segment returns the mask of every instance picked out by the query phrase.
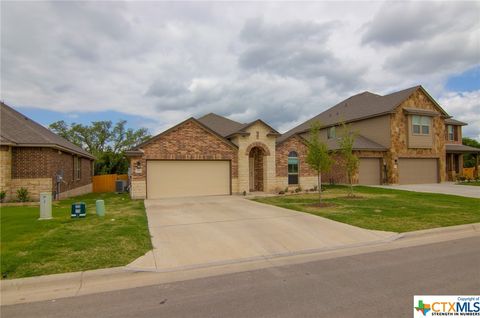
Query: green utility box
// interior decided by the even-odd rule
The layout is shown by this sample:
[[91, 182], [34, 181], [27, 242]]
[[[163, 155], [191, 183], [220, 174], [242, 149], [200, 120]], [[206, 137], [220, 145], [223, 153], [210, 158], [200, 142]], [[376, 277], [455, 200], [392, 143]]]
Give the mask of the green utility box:
[[71, 218], [84, 218], [86, 215], [86, 204], [83, 202], [76, 202], [78, 203], [73, 203], [71, 207]]
[[103, 217], [105, 214], [105, 209], [104, 200], [96, 200], [96, 214], [101, 217]]

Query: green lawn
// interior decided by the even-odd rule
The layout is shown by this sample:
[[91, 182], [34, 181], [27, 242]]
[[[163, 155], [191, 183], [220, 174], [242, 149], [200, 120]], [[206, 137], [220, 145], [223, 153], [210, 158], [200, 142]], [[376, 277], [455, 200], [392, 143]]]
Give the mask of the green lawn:
[[355, 194], [363, 198], [357, 199], [346, 199], [347, 188], [342, 186], [328, 186], [323, 194], [326, 202], [335, 204], [335, 206], [318, 208], [310, 205], [318, 201], [318, 194], [304, 194], [257, 198], [255, 201], [274, 205], [290, 209], [309, 213], [367, 229], [401, 232], [480, 222], [480, 199], [470, 198], [450, 195], [423, 193], [359, 186], [355, 186]]
[[[57, 273], [87, 270], [125, 265], [142, 255], [151, 249], [151, 244], [143, 201], [132, 201], [127, 194], [93, 193], [82, 196], [60, 201], [53, 204], [53, 219], [39, 221], [39, 207], [1, 207], [1, 266], [2, 278], [15, 278]], [[85, 219], [70, 219], [70, 206], [72, 202], [84, 201], [87, 205], [87, 215]], [[102, 218], [95, 216], [95, 203], [96, 199], [105, 199], [106, 216]]]
[[469, 182], [462, 182], [456, 184], [463, 185], [476, 186], [480, 186], [480, 181], [473, 181]]

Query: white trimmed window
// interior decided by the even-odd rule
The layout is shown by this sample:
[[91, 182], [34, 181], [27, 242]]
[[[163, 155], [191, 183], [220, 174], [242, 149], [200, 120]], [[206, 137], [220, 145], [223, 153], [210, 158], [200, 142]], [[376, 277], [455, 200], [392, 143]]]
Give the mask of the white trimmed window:
[[327, 138], [330, 139], [336, 138], [336, 132], [335, 128], [337, 127], [334, 126], [327, 129]]
[[448, 140], [453, 141], [454, 141], [455, 138], [454, 129], [453, 125], [449, 125], [447, 126], [448, 132]]
[[298, 155], [295, 151], [291, 151], [288, 155], [288, 184], [291, 185], [297, 185], [299, 180], [298, 179], [298, 173], [299, 169], [298, 168], [299, 164]]
[[412, 117], [412, 133], [415, 135], [429, 135], [430, 133], [431, 117], [427, 116], [423, 116], [415, 115], [413, 116]]

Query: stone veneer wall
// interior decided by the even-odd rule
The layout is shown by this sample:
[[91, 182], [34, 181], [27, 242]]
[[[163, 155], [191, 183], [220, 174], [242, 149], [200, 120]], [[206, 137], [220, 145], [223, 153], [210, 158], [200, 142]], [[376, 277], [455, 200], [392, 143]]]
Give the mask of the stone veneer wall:
[[[168, 160], [231, 160], [232, 192], [239, 188], [233, 183], [237, 181], [238, 173], [238, 167], [237, 150], [234, 146], [227, 143], [207, 130], [197, 122], [190, 120], [152, 139], [151, 142], [142, 147], [144, 155], [137, 157], [131, 157], [130, 160], [132, 175], [131, 188], [131, 197], [137, 199], [146, 198], [146, 188], [147, 160], [153, 160], [157, 159]], [[141, 171], [137, 172], [135, 165], [138, 160], [141, 164]]]
[[7, 146], [0, 146], [0, 191], [5, 191], [6, 194], [5, 201], [9, 201], [11, 197], [10, 191], [11, 175], [11, 147]]
[[[388, 183], [393, 184], [399, 184], [398, 165], [395, 165], [395, 160], [403, 158], [439, 158], [439, 176], [440, 182], [445, 181], [446, 170], [445, 145], [445, 126], [444, 119], [438, 109], [430, 99], [419, 89], [413, 95], [401, 104], [391, 116], [391, 147], [385, 158], [387, 164], [388, 178]], [[432, 110], [437, 111], [440, 115], [432, 118], [432, 123], [431, 132], [433, 136], [432, 148], [428, 149], [408, 148], [408, 117], [404, 112], [404, 107]]]
[[251, 126], [246, 131], [251, 134], [247, 136], [237, 136], [231, 140], [238, 146], [238, 192], [242, 193], [244, 190], [248, 193], [250, 189], [249, 162], [249, 151], [254, 145], [266, 149], [266, 154], [264, 157], [264, 167], [263, 171], [264, 175], [264, 192], [276, 192], [276, 172], [275, 168], [276, 162], [276, 155], [275, 150], [276, 136], [267, 135], [272, 131], [267, 127], [259, 122]]
[[38, 201], [40, 196], [38, 195], [42, 192], [52, 192], [52, 178], [23, 178], [21, 179], [12, 179], [10, 186], [10, 200], [16, 200], [17, 196], [16, 194], [17, 190], [21, 188], [25, 188], [28, 190], [30, 199], [33, 201]]
[[92, 187], [93, 185], [91, 183], [83, 186], [82, 186], [63, 192], [60, 193], [59, 198], [59, 199], [63, 199], [75, 196], [83, 195], [84, 194], [91, 193], [92, 191]]

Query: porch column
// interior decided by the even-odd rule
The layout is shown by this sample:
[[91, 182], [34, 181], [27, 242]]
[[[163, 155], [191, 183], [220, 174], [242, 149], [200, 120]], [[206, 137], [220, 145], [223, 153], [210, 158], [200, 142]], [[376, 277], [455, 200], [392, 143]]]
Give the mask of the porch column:
[[450, 164], [451, 162], [450, 170], [450, 174], [453, 182], [454, 181], [456, 180], [456, 171], [455, 164], [456, 164], [454, 159], [454, 155], [452, 152], [450, 155]]

